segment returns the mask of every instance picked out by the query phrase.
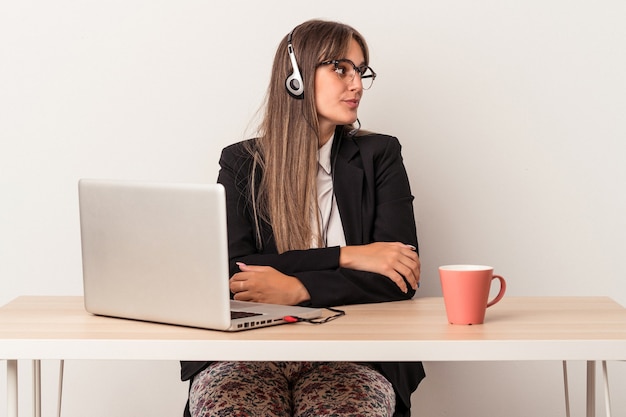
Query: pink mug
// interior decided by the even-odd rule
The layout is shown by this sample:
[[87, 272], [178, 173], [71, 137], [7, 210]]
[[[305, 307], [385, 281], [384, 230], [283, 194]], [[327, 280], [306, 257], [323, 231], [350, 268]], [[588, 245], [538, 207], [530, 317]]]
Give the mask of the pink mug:
[[[493, 267], [477, 265], [449, 265], [439, 267], [439, 272], [445, 306], [449, 324], [483, 324], [485, 316], [486, 309], [501, 300], [506, 290], [506, 282], [502, 276], [493, 274]], [[492, 300], [488, 301], [491, 285], [494, 278], [500, 281], [500, 291]]]

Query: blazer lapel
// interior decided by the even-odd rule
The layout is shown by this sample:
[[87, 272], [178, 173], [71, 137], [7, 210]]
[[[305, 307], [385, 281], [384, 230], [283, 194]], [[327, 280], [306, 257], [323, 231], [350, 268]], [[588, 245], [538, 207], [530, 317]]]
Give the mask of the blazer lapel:
[[333, 181], [334, 191], [344, 230], [347, 244], [363, 244], [362, 206], [363, 182], [364, 175], [363, 170], [351, 162], [358, 158], [358, 148], [352, 139], [343, 137], [341, 142], [333, 169], [335, 170]]

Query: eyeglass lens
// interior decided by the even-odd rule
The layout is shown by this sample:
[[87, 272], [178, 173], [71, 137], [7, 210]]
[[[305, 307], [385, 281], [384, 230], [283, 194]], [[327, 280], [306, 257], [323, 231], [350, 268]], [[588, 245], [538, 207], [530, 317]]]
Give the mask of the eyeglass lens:
[[355, 64], [348, 60], [336, 60], [329, 63], [334, 63], [335, 71], [341, 79], [347, 82], [352, 82], [358, 72], [361, 79], [363, 89], [365, 90], [369, 89], [372, 85], [376, 75], [370, 67], [365, 65], [358, 67]]

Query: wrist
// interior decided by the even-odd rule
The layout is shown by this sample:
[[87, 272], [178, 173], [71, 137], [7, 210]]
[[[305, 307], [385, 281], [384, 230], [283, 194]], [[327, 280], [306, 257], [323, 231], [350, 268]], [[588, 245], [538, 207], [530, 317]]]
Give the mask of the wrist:
[[340, 248], [339, 265], [341, 267], [350, 269], [351, 263], [352, 265], [353, 253], [353, 247], [347, 246], [345, 246]]
[[308, 291], [304, 285], [300, 282], [300, 286], [298, 290], [295, 293], [295, 301], [292, 305], [297, 305], [305, 302], [310, 301], [310, 295]]

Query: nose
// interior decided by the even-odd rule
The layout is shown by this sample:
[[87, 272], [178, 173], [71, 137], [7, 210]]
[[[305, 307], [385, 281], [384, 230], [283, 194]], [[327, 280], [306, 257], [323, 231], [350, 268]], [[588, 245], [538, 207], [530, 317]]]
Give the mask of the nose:
[[362, 80], [358, 73], [355, 73], [353, 78], [352, 79], [349, 83], [349, 89], [352, 91], [362, 91], [363, 89], [363, 85]]

